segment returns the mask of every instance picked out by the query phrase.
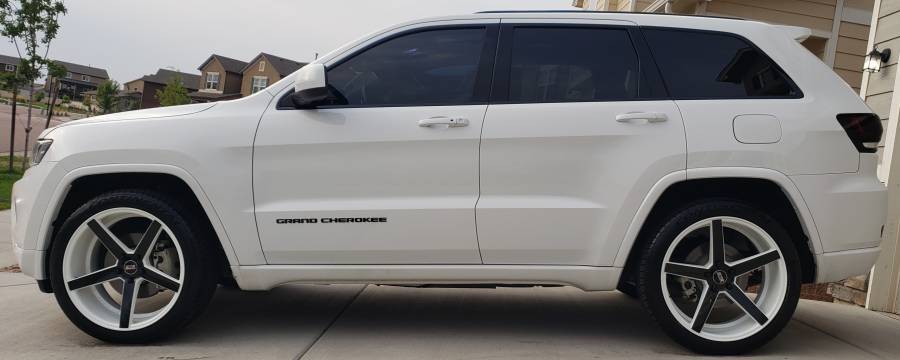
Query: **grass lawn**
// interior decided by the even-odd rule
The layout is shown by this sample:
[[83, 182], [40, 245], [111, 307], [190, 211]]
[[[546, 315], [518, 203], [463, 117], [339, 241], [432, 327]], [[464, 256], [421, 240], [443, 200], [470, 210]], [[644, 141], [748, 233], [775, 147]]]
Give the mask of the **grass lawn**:
[[14, 172], [12, 173], [7, 172], [9, 156], [0, 156], [0, 182], [0, 210], [10, 209], [11, 194], [13, 183], [21, 177], [23, 172], [22, 167], [22, 158], [18, 156], [14, 156]]

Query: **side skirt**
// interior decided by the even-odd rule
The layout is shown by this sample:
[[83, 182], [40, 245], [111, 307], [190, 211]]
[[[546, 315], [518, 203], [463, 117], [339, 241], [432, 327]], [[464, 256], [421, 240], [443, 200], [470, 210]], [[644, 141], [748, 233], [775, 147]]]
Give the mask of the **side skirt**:
[[613, 267], [525, 265], [258, 265], [256, 266], [232, 266], [232, 271], [240, 288], [249, 291], [265, 291], [286, 283], [329, 284], [379, 284], [420, 286], [425, 285], [475, 284], [522, 284], [545, 285], [570, 285], [586, 291], [596, 291], [615, 290], [622, 268]]

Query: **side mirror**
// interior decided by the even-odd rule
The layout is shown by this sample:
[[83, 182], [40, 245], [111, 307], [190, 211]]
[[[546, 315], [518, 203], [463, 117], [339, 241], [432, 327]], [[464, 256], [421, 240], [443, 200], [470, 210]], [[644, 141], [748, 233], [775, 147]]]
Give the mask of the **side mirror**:
[[299, 109], [310, 109], [322, 104], [328, 99], [329, 92], [327, 88], [325, 66], [322, 64], [308, 64], [296, 72], [294, 76], [295, 80], [294, 89], [291, 99], [295, 107]]

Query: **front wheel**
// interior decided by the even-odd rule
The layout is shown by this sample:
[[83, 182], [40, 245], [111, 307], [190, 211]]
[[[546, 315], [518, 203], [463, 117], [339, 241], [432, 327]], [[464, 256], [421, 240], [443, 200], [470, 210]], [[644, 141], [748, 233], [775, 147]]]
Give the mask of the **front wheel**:
[[63, 224], [54, 241], [50, 256], [50, 274], [52, 286], [59, 305], [73, 323], [88, 334], [105, 341], [125, 343], [146, 343], [170, 335], [196, 317], [209, 301], [216, 287], [214, 251], [210, 251], [190, 214], [175, 201], [161, 194], [135, 190], [112, 192], [98, 196], [76, 210]]
[[776, 336], [787, 324], [798, 303], [800, 290], [800, 270], [798, 256], [789, 236], [777, 222], [761, 211], [741, 203], [729, 201], [705, 201], [690, 206], [666, 220], [645, 250], [641, 264], [639, 285], [642, 302], [665, 332], [682, 345], [699, 353], [727, 355], [740, 354], [760, 347]]

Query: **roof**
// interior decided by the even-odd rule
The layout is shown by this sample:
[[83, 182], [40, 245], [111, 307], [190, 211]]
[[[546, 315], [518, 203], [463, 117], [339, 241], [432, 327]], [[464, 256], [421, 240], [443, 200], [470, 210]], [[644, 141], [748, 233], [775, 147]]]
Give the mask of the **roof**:
[[210, 62], [214, 59], [218, 59], [224, 68], [226, 72], [241, 73], [243, 68], [249, 64], [246, 62], [216, 54], [213, 54], [197, 68], [202, 71], [207, 65]]
[[147, 75], [135, 80], [141, 80], [152, 83], [161, 84], [166, 84], [174, 77], [180, 77], [182, 83], [186, 88], [196, 90], [200, 80], [200, 75], [193, 74], [164, 69], [158, 69], [155, 74]]
[[260, 53], [245, 66], [241, 71], [242, 73], [245, 71], [261, 57], [265, 57], [268, 61], [269, 65], [273, 66], [278, 73], [283, 77], [288, 75], [308, 64], [306, 63], [300, 62], [285, 58], [266, 53]]
[[106, 70], [89, 66], [82, 65], [58, 60], [54, 60], [54, 63], [64, 66], [68, 72], [87, 75], [98, 78], [109, 79], [109, 76]]
[[716, 15], [701, 15], [670, 13], [664, 13], [642, 12], [637, 11], [633, 12], [629, 11], [602, 11], [580, 10], [493, 10], [491, 11], [484, 11], [474, 13], [476, 14], [501, 14], [505, 13], [516, 14], [535, 14], [548, 13], [552, 14], [567, 13], [587, 13], [600, 14], [611, 13], [622, 14], [651, 15], [674, 16], [684, 16], [710, 18], [728, 19], [735, 20], [745, 20], [744, 18]]
[[12, 56], [4, 55], [0, 54], [0, 63], [4, 64], [8, 64], [17, 65], [20, 63], [20, 58]]

